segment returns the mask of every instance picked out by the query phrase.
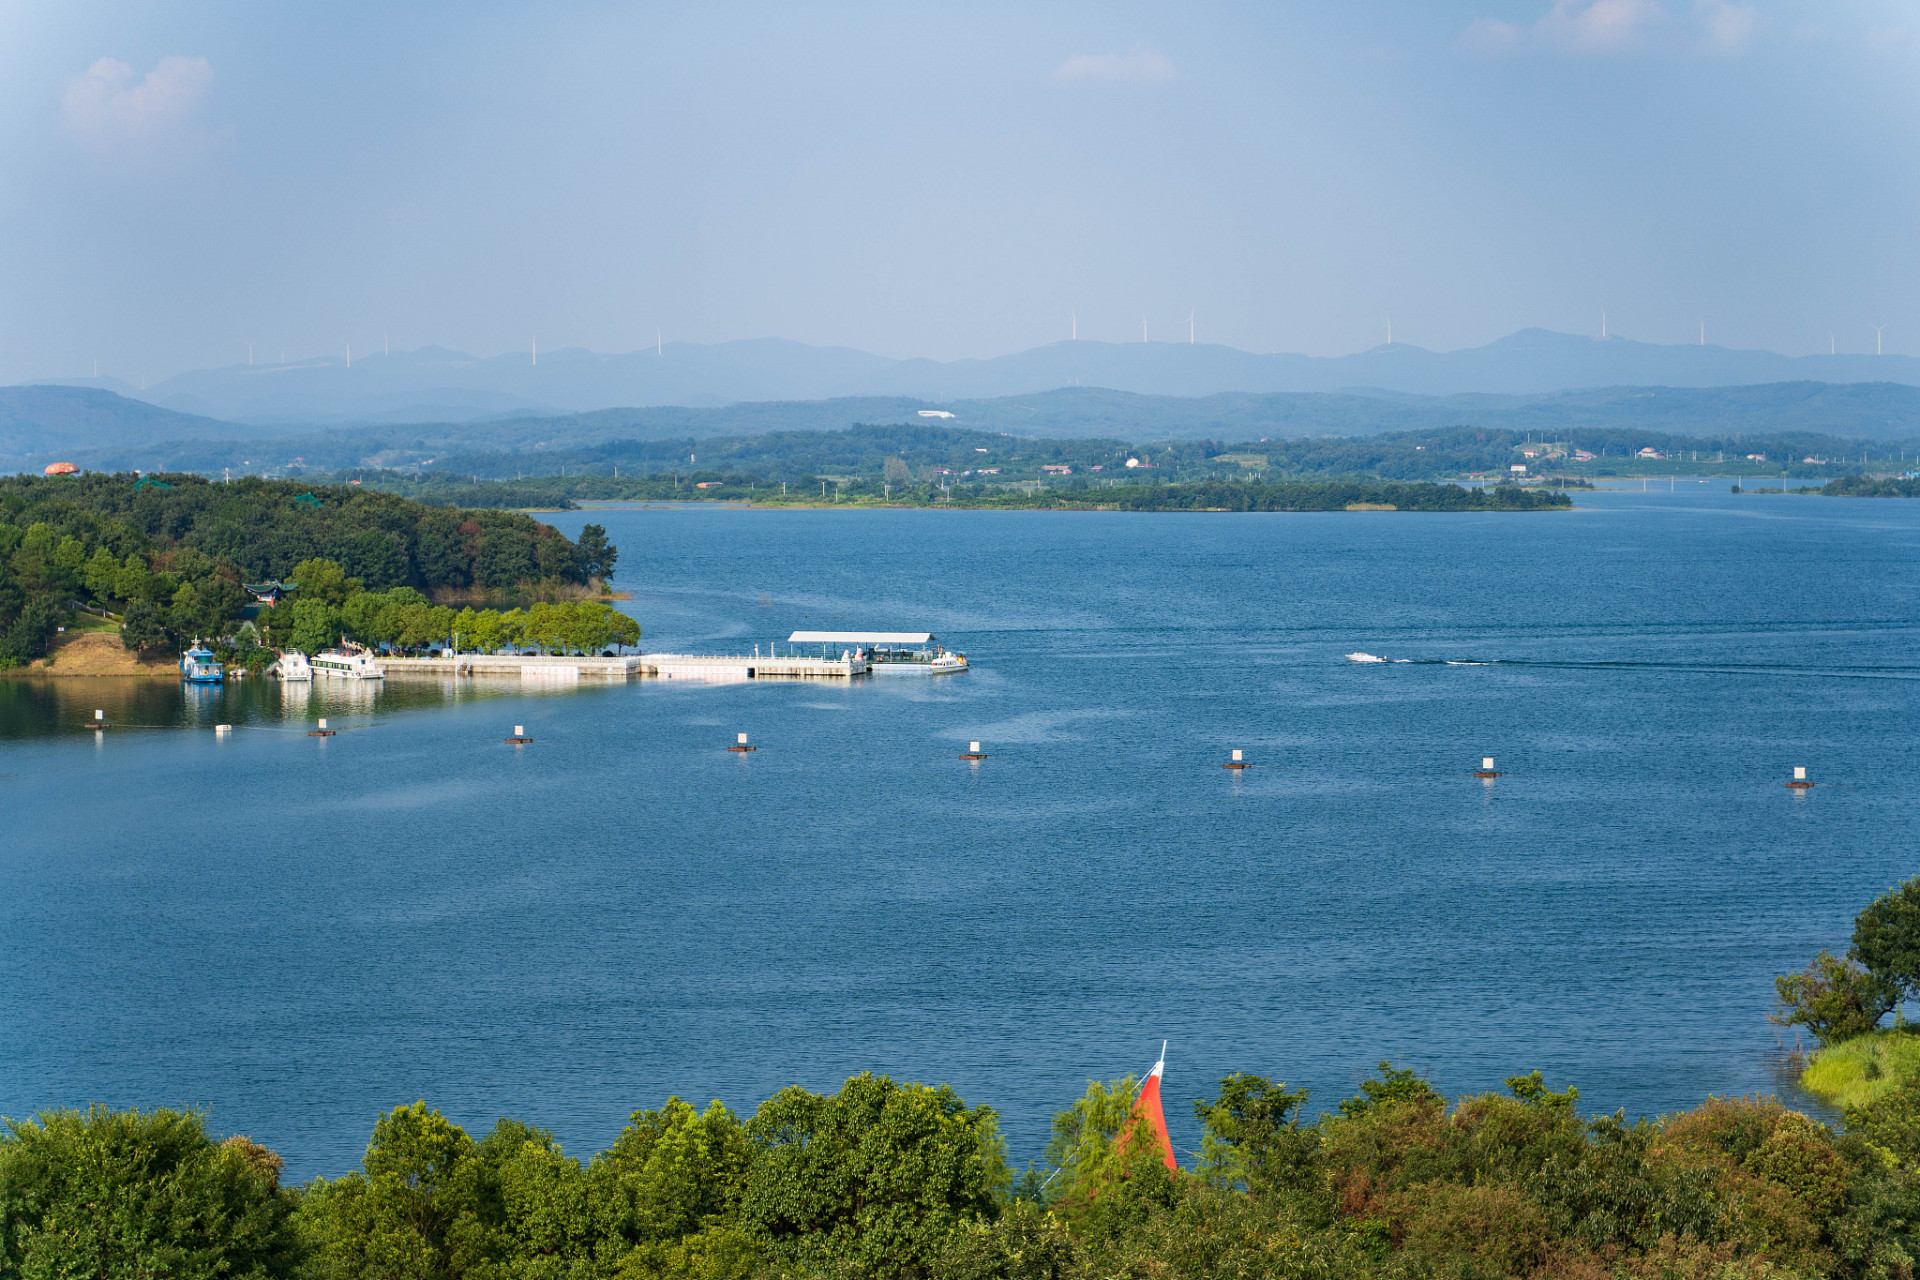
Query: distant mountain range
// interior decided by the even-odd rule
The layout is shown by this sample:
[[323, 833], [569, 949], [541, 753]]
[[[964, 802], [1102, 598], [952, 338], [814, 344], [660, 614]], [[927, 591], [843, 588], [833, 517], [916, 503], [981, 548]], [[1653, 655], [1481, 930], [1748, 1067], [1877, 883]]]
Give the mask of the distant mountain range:
[[1384, 393], [1225, 393], [1199, 397], [1151, 396], [1100, 388], [1070, 387], [1027, 395], [941, 402], [889, 396], [746, 403], [717, 407], [646, 407], [465, 421], [316, 427], [246, 425], [191, 416], [87, 387], [0, 387], [0, 470], [38, 469], [51, 461], [70, 461], [88, 468], [256, 472], [296, 465], [315, 469], [442, 463], [449, 455], [479, 453], [526, 455], [530, 469], [545, 465], [541, 457], [612, 441], [681, 441], [799, 431], [842, 430], [856, 424], [921, 423], [1052, 439], [1259, 441], [1264, 438], [1345, 437], [1468, 426], [1564, 441], [1587, 429], [1625, 429], [1660, 435], [1738, 437], [1743, 434], [1815, 433], [1845, 441], [1906, 445], [1920, 443], [1920, 387], [1891, 383], [1800, 382], [1711, 388], [1623, 387], [1522, 396], [1473, 394], [1439, 397]]
[[435, 347], [366, 357], [225, 368], [182, 374], [143, 390], [113, 379], [72, 381], [189, 414], [262, 426], [357, 425], [580, 413], [619, 407], [716, 407], [748, 403], [894, 397], [950, 408], [953, 402], [1026, 396], [1068, 387], [1097, 387], [1149, 396], [1204, 397], [1225, 394], [1380, 392], [1427, 396], [1474, 394], [1520, 396], [1603, 387], [1707, 388], [1792, 382], [1920, 384], [1920, 359], [1904, 356], [1835, 355], [1794, 357], [1708, 345], [1661, 345], [1614, 338], [1605, 341], [1529, 328], [1479, 348], [1439, 353], [1400, 343], [1339, 357], [1251, 353], [1208, 344], [1062, 342], [988, 360], [895, 360], [849, 349], [765, 339], [706, 345], [678, 343], [633, 353], [601, 354], [575, 349], [479, 358]]

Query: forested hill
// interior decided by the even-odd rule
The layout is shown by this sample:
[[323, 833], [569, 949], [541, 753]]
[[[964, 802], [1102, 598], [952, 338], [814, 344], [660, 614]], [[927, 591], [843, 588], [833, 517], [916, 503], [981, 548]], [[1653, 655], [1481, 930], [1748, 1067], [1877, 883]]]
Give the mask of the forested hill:
[[584, 551], [553, 528], [509, 511], [433, 507], [362, 487], [250, 479], [224, 484], [189, 475], [148, 476], [85, 475], [0, 478], [0, 667], [43, 654], [49, 637], [77, 602], [141, 617], [149, 635], [218, 637], [229, 632], [246, 602], [241, 583], [287, 577], [302, 560], [331, 559], [370, 589], [410, 587], [432, 597], [467, 592], [510, 600], [539, 584], [580, 584], [602, 571], [613, 553], [603, 546]]

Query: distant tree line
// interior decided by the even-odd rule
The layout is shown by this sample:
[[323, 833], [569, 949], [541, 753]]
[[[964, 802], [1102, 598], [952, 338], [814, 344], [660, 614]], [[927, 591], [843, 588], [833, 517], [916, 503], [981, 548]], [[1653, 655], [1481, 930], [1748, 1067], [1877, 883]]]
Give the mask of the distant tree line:
[[79, 474], [70, 477], [0, 477], [0, 667], [15, 666], [44, 654], [52, 637], [76, 606], [89, 604], [121, 615], [123, 638], [132, 649], [233, 634], [247, 602], [243, 583], [289, 578], [304, 560], [328, 559], [370, 589], [408, 588], [418, 593], [477, 591], [512, 598], [545, 583], [577, 586], [611, 576], [618, 554], [599, 526], [589, 526], [578, 543], [525, 516], [500, 511], [435, 509], [368, 488], [247, 480], [220, 485], [192, 475], [147, 476]]
[[[828, 481], [881, 483], [897, 495], [931, 485], [1000, 484], [1043, 477], [1043, 466], [1071, 467], [1071, 480], [1048, 480], [1054, 486], [1150, 477], [1161, 482], [1258, 478], [1363, 478], [1410, 481], [1506, 474], [1513, 464], [1558, 472], [1639, 473], [1651, 465], [1697, 467], [1741, 474], [1836, 476], [1861, 469], [1863, 455], [1888, 462], [1913, 451], [1807, 431], [1689, 435], [1641, 428], [1571, 425], [1556, 440], [1596, 456], [1590, 463], [1546, 456], [1540, 433], [1472, 426], [1347, 436], [1289, 434], [1280, 423], [1266, 439], [1226, 438], [1132, 443], [1112, 437], [1035, 438], [946, 426], [884, 423], [831, 431], [782, 431], [759, 435], [656, 441], [619, 440], [536, 451], [477, 450], [440, 455], [433, 471], [368, 469], [336, 474], [428, 501], [508, 507], [557, 506], [579, 499], [713, 499], [715, 489], [759, 495], [783, 484], [793, 493]], [[1635, 460], [1644, 448], [1664, 455], [1658, 464]]]
[[1253, 1074], [1227, 1075], [1213, 1098], [1193, 1103], [1202, 1143], [1174, 1172], [1137, 1106], [1137, 1080], [1098, 1082], [1057, 1118], [1043, 1164], [1013, 1177], [994, 1112], [938, 1088], [859, 1074], [828, 1096], [788, 1087], [743, 1119], [716, 1101], [702, 1111], [677, 1098], [632, 1114], [611, 1148], [585, 1161], [565, 1153], [549, 1131], [506, 1118], [478, 1139], [421, 1101], [379, 1117], [358, 1170], [289, 1187], [279, 1155], [238, 1135], [216, 1143], [198, 1116], [174, 1112], [49, 1111], [0, 1134], [0, 1277], [361, 1280], [791, 1280], [802, 1277], [890, 1280], [1505, 1280], [1906, 1280], [1920, 1244], [1920, 1086], [1850, 1115], [1844, 1135], [1770, 1100], [1715, 1100], [1652, 1122], [1577, 1113], [1578, 1090], [1551, 1090], [1538, 1072], [1508, 1078], [1506, 1091], [1447, 1100], [1412, 1071], [1385, 1064], [1329, 1115], [1307, 1117], [1307, 1093]]

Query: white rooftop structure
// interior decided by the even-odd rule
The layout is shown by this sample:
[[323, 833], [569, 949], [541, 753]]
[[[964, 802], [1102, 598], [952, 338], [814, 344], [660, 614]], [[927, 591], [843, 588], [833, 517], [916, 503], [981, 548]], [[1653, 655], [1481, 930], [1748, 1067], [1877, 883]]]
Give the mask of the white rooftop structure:
[[789, 636], [789, 643], [804, 644], [849, 644], [871, 646], [924, 645], [935, 639], [931, 633], [844, 632], [838, 631], [796, 631]]

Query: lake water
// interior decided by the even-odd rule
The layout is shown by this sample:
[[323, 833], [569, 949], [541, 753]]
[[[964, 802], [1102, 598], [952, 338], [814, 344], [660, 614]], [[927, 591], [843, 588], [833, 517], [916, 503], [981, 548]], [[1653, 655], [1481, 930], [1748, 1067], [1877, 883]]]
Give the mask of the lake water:
[[[826, 1090], [863, 1068], [939, 1082], [1000, 1110], [1017, 1166], [1038, 1155], [1049, 1118], [1095, 1078], [1144, 1072], [1168, 1040], [1166, 1089], [1176, 1146], [1198, 1144], [1188, 1106], [1236, 1068], [1307, 1086], [1329, 1108], [1382, 1057], [1419, 1068], [1452, 1094], [1536, 1068], [1582, 1091], [1582, 1109], [1654, 1114], [1707, 1096], [1782, 1089], [1770, 979], [1847, 938], [1855, 910], [1917, 867], [1920, 502], [1729, 495], [1722, 484], [1579, 496], [1575, 513], [1507, 515], [1164, 515], [665, 509], [568, 513], [556, 525], [606, 524], [649, 649], [743, 652], [800, 628], [931, 629], [973, 659], [968, 674], [840, 682], [544, 687], [390, 680], [382, 689], [0, 681], [0, 1115], [84, 1103], [192, 1105], [283, 1152], [295, 1177], [352, 1168], [379, 1111], [421, 1097], [477, 1131], [506, 1114], [552, 1128], [577, 1156], [608, 1145], [629, 1111], [678, 1095], [747, 1110], [788, 1082]], [[76, 728], [98, 706], [119, 726], [100, 737]], [[1797, 764], [1821, 784], [1802, 794], [1783, 786]], [[1219, 767], [1236, 746], [1257, 766], [1238, 776]], [[1469, 776], [1485, 754], [1504, 775], [1488, 785]], [[1414, 662], [1351, 665], [1353, 649]], [[973, 738], [991, 755], [977, 766], [956, 759]], [[323, 713], [340, 735], [304, 735]], [[726, 753], [739, 730], [762, 749]], [[517, 723], [536, 743], [502, 745]]]

